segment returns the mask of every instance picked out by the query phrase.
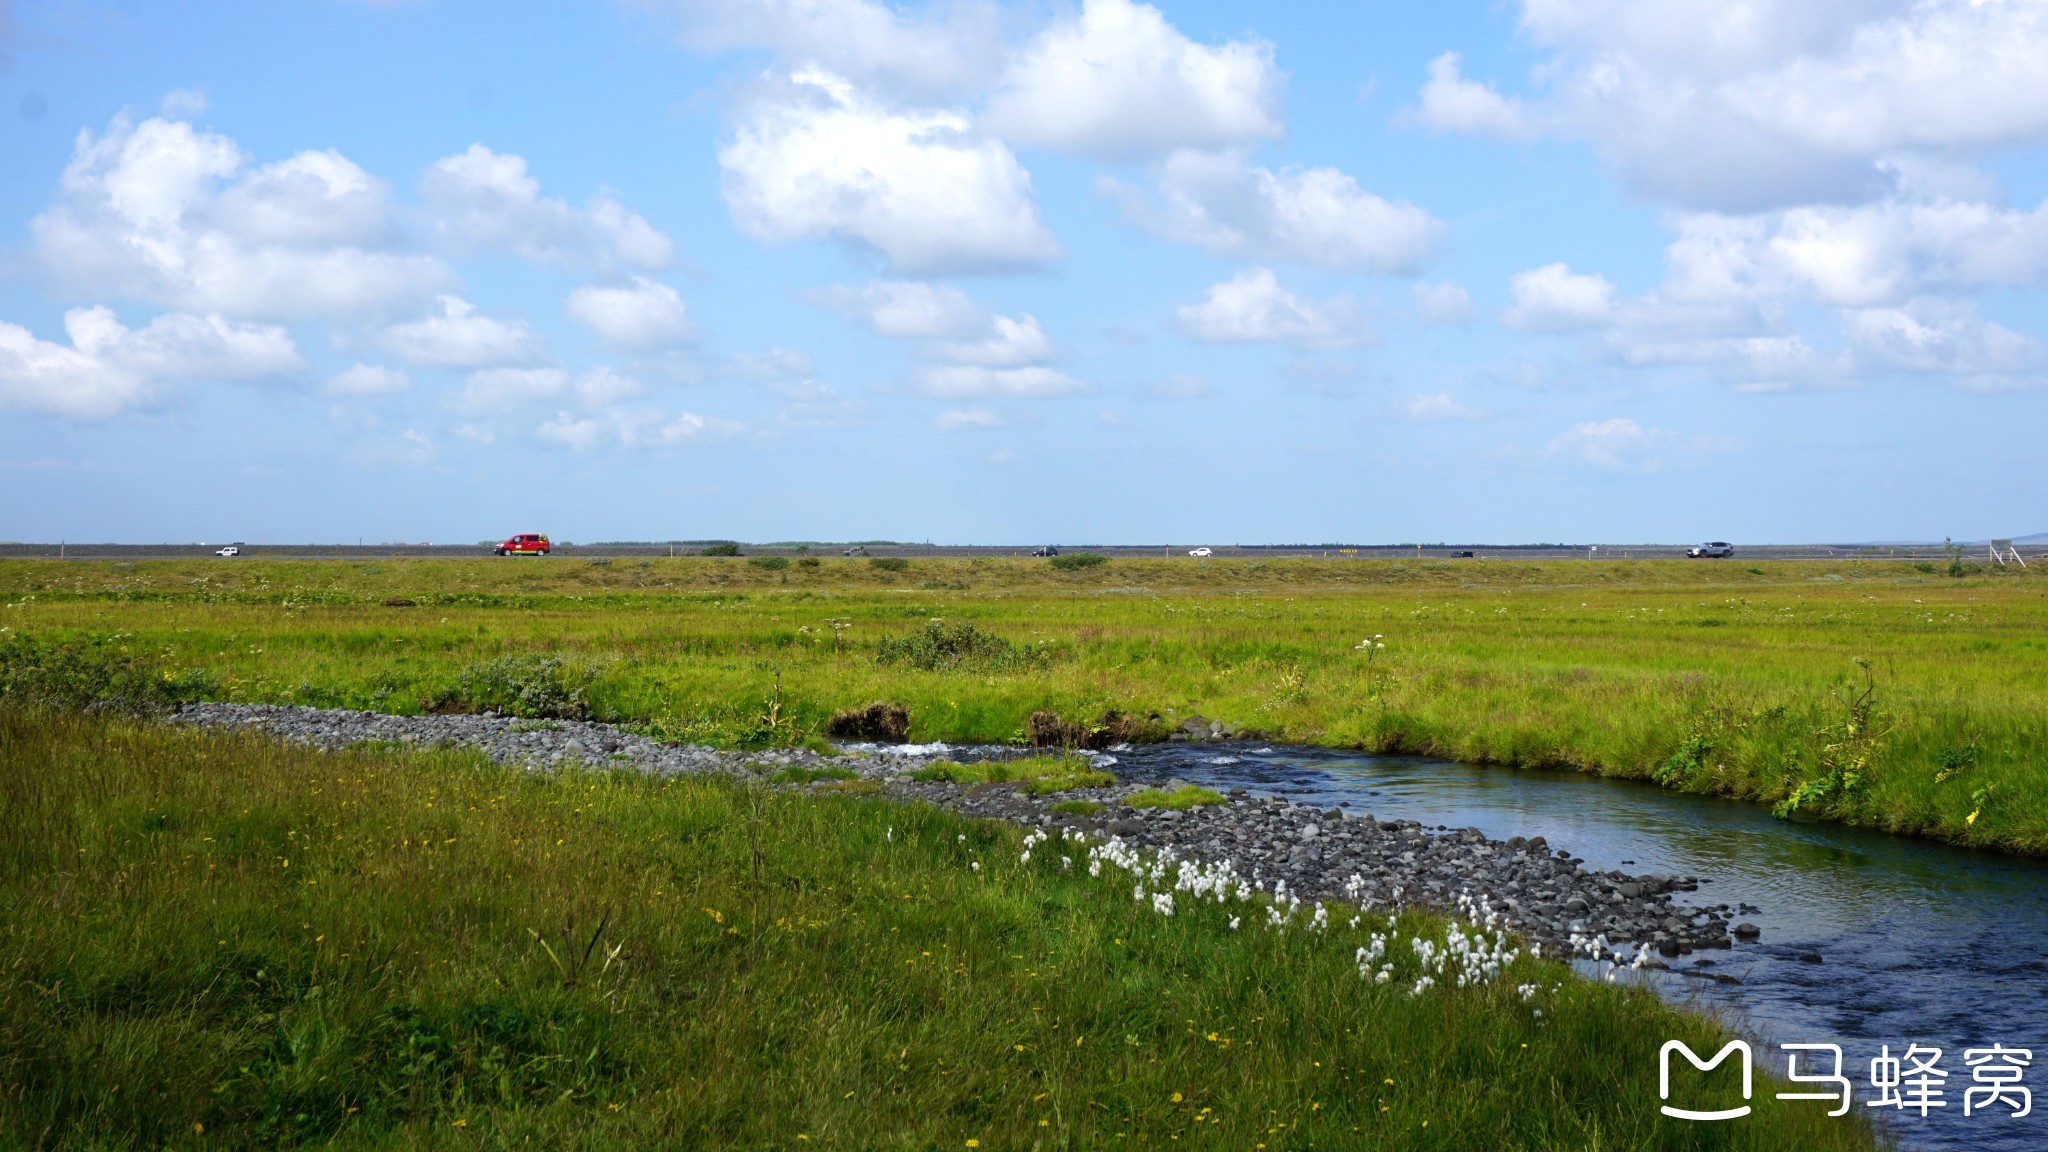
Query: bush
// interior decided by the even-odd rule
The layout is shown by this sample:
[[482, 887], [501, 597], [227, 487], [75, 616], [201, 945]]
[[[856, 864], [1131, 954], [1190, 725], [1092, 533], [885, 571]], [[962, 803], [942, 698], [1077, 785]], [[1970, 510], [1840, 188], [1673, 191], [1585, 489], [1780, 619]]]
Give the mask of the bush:
[[711, 557], [737, 557], [743, 555], [739, 543], [725, 542], [705, 546], [699, 555]]
[[821, 562], [817, 557], [805, 555], [799, 558], [796, 562], [799, 568], [814, 569], [820, 567]]
[[1108, 563], [1108, 557], [1100, 554], [1086, 553], [1062, 554], [1049, 559], [1049, 563], [1053, 568], [1064, 571], [1073, 571], [1102, 565]]
[[508, 655], [464, 669], [450, 688], [421, 702], [426, 712], [491, 712], [523, 718], [582, 719], [590, 713], [586, 692], [591, 676], [587, 670], [552, 655], [523, 654]]
[[757, 556], [749, 559], [749, 564], [762, 569], [773, 571], [782, 570], [789, 567], [790, 563], [787, 558], [779, 556]]
[[218, 678], [207, 669], [174, 670], [152, 666], [109, 638], [95, 638], [63, 645], [45, 644], [27, 636], [0, 636], [0, 700], [10, 704], [74, 711], [102, 711], [141, 715], [162, 713], [219, 692]]
[[900, 637], [885, 638], [877, 645], [877, 661], [886, 664], [905, 664], [924, 671], [954, 670], [988, 672], [1027, 670], [1043, 666], [1047, 662], [1043, 653], [1014, 643], [999, 635], [979, 630], [972, 622], [949, 623], [934, 618], [921, 629]]
[[874, 702], [864, 708], [844, 710], [834, 714], [826, 725], [826, 734], [834, 739], [867, 741], [885, 743], [901, 743], [907, 740], [910, 720], [909, 711], [901, 705], [885, 702]]
[[906, 570], [909, 566], [908, 560], [898, 557], [874, 557], [869, 559], [869, 563], [872, 568], [888, 572], [900, 572]]

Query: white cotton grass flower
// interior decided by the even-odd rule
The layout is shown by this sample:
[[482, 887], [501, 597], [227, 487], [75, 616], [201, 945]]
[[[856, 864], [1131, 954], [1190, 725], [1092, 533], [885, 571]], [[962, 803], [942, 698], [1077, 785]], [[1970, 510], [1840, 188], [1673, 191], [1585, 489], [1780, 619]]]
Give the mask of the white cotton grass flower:
[[1240, 928], [1241, 917], [1237, 916], [1232, 916], [1229, 922], [1229, 926], [1230, 930], [1235, 931]]
[[978, 873], [981, 869], [981, 865], [979, 861], [973, 861], [969, 864], [972, 870]]
[[887, 828], [885, 835], [885, 840], [888, 842], [893, 843], [893, 825]]

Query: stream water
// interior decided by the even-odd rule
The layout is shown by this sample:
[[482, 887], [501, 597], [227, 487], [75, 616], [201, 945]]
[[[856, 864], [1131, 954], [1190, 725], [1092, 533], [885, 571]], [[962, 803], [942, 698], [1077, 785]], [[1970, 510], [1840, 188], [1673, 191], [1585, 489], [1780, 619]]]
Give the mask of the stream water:
[[[1673, 973], [1650, 977], [1662, 994], [1715, 1012], [1753, 1041], [1758, 1066], [1785, 1073], [1783, 1042], [1835, 1043], [1843, 1048], [1843, 1072], [1857, 1087], [1856, 1109], [1877, 1112], [1906, 1149], [2048, 1150], [2048, 1097], [2033, 1114], [2016, 1120], [2007, 1104], [1963, 1113], [1965, 1089], [1973, 1083], [1964, 1050], [2000, 1044], [2034, 1053], [2021, 1086], [2048, 1092], [2048, 864], [1830, 825], [1779, 820], [1757, 806], [1669, 792], [1656, 786], [1569, 773], [1480, 768], [1446, 762], [1265, 745], [1165, 744], [1117, 752], [1119, 776], [1144, 783], [1176, 778], [1455, 828], [1476, 827], [1492, 838], [1541, 835], [1595, 869], [1697, 876], [1703, 882], [1682, 903], [1754, 905], [1762, 910], [1737, 916], [1762, 928], [1760, 942], [1682, 958], [1673, 965], [1739, 979], [1739, 985]], [[1884, 1044], [1896, 1058], [1912, 1044], [1940, 1048], [1946, 1106], [1929, 1112], [1875, 1108], [1870, 1061]], [[1646, 1062], [1645, 1085], [1657, 1072]]]

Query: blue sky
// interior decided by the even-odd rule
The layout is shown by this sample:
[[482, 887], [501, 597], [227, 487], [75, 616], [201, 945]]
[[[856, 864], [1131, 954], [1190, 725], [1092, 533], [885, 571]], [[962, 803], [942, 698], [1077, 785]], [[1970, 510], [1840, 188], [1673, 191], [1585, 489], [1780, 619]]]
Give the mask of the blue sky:
[[941, 542], [1628, 541], [1974, 538], [2048, 530], [2040, 431], [2048, 414], [2048, 163], [2048, 5], [2035, 0], [1526, 1], [1381, 11], [1355, 4], [883, 4], [862, 0], [660, 0], [517, 8], [446, 1], [148, 5], [0, 2], [0, 538], [466, 541], [537, 529], [565, 539], [930, 539]]

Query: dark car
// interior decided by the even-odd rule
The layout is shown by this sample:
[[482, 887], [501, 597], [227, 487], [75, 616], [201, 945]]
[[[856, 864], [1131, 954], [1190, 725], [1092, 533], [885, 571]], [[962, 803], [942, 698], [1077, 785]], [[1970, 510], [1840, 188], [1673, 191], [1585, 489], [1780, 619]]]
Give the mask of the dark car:
[[1061, 555], [1059, 549], [1055, 546], [1046, 546], [1034, 550], [1031, 554], [1034, 557], [1049, 557]]
[[1708, 542], [1699, 546], [1688, 549], [1686, 554], [1688, 558], [1724, 558], [1733, 557], [1735, 550], [1733, 545], [1727, 542]]

